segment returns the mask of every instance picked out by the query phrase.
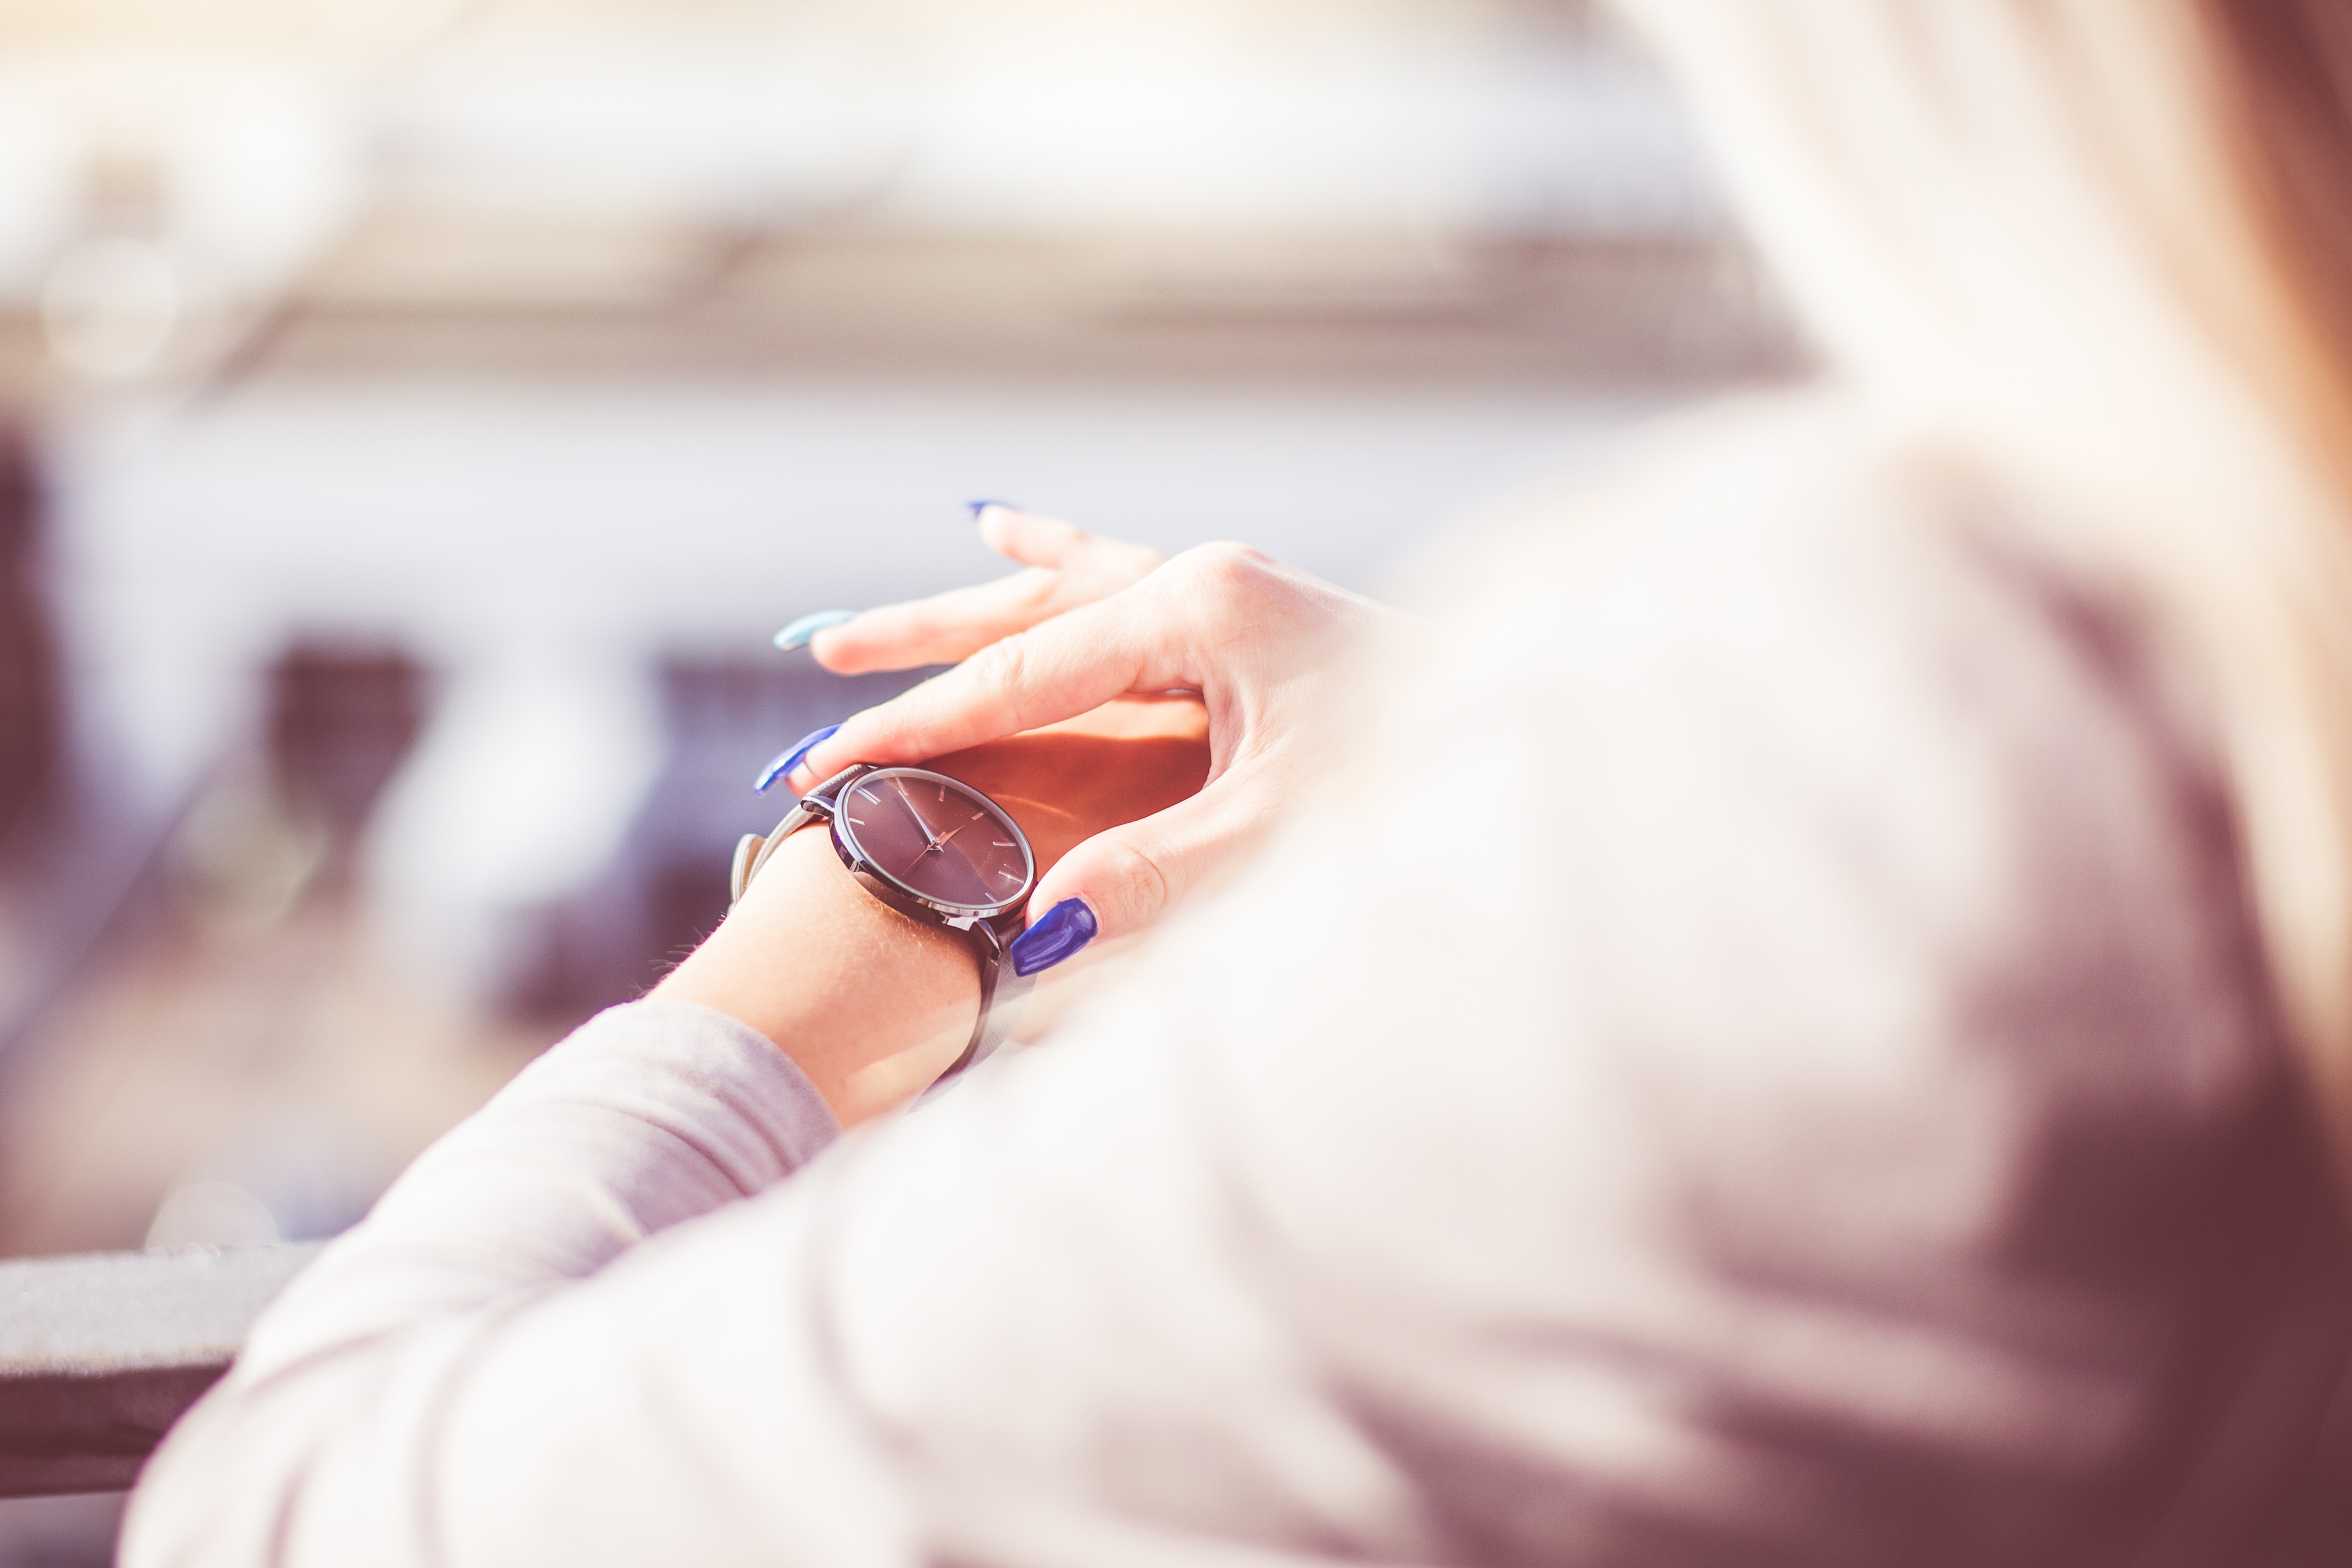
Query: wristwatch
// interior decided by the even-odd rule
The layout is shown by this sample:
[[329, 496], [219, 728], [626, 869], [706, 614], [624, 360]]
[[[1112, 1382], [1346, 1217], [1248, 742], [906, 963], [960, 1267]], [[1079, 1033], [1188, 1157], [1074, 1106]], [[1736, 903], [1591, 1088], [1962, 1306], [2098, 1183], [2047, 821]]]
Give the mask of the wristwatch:
[[980, 1014], [967, 1049], [932, 1087], [937, 1088], [992, 1054], [1007, 1037], [1034, 981], [1016, 973], [1008, 949], [1025, 926], [1022, 912], [1037, 878], [1034, 854], [1012, 816], [985, 794], [950, 777], [917, 768], [857, 764], [824, 781], [801, 799], [769, 835], [746, 835], [737, 845], [731, 873], [731, 901], [740, 901], [751, 882], [786, 837], [817, 821], [828, 822], [835, 852], [858, 883], [887, 905], [916, 919], [964, 933], [980, 963]]

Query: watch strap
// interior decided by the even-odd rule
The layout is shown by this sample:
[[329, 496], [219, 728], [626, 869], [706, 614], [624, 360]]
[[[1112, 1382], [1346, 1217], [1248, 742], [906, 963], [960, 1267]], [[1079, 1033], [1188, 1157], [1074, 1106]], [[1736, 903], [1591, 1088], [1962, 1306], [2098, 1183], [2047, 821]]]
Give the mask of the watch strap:
[[1034, 986], [1034, 977], [1019, 975], [1009, 954], [1009, 936], [995, 923], [979, 922], [969, 932], [980, 961], [980, 1009], [973, 1033], [963, 1052], [934, 1082], [928, 1092], [935, 1092], [993, 1054], [1010, 1037]]
[[786, 837], [813, 822], [828, 820], [841, 790], [856, 777], [870, 770], [870, 765], [861, 763], [851, 766], [816, 786], [801, 799], [768, 835], [746, 834], [738, 843], [730, 870], [730, 904], [740, 901], [750, 883]]

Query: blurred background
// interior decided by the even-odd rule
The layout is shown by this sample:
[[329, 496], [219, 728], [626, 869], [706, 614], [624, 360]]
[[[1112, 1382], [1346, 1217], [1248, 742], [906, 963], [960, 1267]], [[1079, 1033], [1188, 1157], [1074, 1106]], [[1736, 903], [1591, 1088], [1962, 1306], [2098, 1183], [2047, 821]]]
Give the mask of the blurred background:
[[[1368, 591], [1400, 554], [1499, 495], [1587, 464], [1639, 419], [1733, 383], [1790, 374], [1797, 356], [1670, 95], [1619, 26], [1580, 0], [0, 0], [0, 1255], [322, 1236], [349, 1224], [412, 1154], [589, 1010], [637, 993], [719, 915], [731, 841], [777, 813], [747, 786], [775, 748], [915, 677], [829, 678], [767, 637], [804, 611], [872, 604], [992, 574], [961, 503], [994, 496], [1169, 549], [1235, 537]], [[0, 1509], [0, 1566], [106, 1561], [112, 1502], [71, 1500]]]

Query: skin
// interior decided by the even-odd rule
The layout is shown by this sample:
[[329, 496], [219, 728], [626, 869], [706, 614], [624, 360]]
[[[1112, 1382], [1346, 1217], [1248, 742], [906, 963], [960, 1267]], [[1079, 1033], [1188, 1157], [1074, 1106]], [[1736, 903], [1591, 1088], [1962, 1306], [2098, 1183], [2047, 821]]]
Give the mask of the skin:
[[999, 554], [1024, 565], [1024, 570], [990, 582], [959, 588], [927, 599], [866, 611], [843, 625], [817, 632], [811, 653], [824, 668], [842, 674], [957, 663], [990, 644], [1072, 610], [1098, 601], [1139, 581], [1165, 563], [1165, 557], [1145, 546], [1088, 535], [1068, 523], [992, 503], [980, 507], [974, 522], [983, 541]]
[[[978, 1009], [978, 963], [966, 937], [894, 911], [857, 885], [838, 860], [825, 829], [812, 826], [786, 839], [719, 929], [650, 993], [656, 998], [700, 1003], [738, 1018], [772, 1040], [805, 1072], [845, 1127], [903, 1105], [954, 1061], [971, 1037]], [[1154, 815], [1198, 793], [1211, 767], [1206, 708], [1190, 696], [1113, 701], [1069, 721], [994, 740], [928, 760], [924, 765], [975, 786], [1005, 808], [1028, 836], [1042, 874], [1076, 846], [1108, 830]], [[1065, 978], [1058, 968], [1040, 977], [1040, 1002]]]
[[1092, 834], [1039, 882], [1027, 913], [1034, 921], [1066, 898], [1085, 901], [1107, 941], [1146, 929], [1171, 904], [1235, 861], [1324, 768], [1324, 727], [1346, 697], [1366, 646], [1406, 629], [1406, 618], [1239, 545], [1207, 544], [1166, 560], [1145, 548], [1089, 536], [1066, 523], [990, 505], [978, 517], [984, 538], [1026, 569], [999, 580], [866, 613], [817, 635], [810, 647], [820, 664], [842, 673], [961, 660], [956, 667], [888, 703], [853, 716], [792, 774], [793, 787], [803, 790], [851, 762], [903, 763], [1063, 720], [1121, 696], [1181, 689], [1199, 693], [1207, 715], [1211, 763], [1204, 787], [1165, 809]]

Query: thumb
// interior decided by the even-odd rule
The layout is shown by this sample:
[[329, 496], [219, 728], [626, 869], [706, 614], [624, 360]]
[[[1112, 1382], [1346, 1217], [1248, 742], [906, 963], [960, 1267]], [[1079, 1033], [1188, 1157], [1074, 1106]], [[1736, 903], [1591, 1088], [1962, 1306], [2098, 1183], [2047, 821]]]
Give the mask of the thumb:
[[1198, 794], [1151, 816], [1106, 831], [1075, 846], [1041, 879], [1029, 904], [1032, 925], [1010, 946], [1018, 972], [1032, 975], [1068, 958], [1096, 940], [1110, 940], [1147, 929], [1174, 903], [1255, 841], [1270, 819], [1269, 812], [1249, 804], [1228, 773]]

